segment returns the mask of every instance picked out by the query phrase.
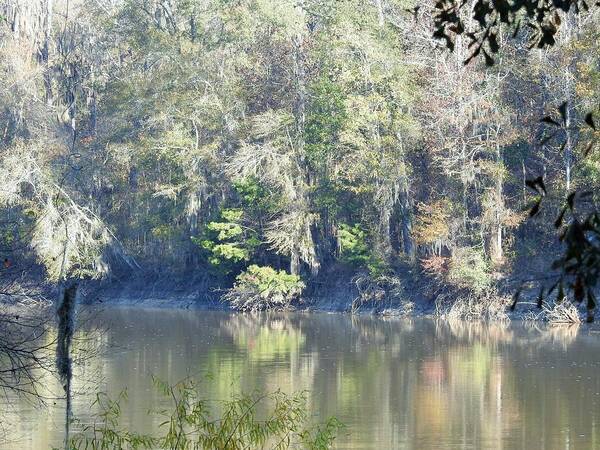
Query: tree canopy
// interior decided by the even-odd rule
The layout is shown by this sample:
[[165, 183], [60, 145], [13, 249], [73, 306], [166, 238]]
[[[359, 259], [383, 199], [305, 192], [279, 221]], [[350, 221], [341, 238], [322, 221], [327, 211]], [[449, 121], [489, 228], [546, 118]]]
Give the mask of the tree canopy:
[[360, 0], [335, 1], [241, 0], [83, 0], [79, 2], [6, 0], [0, 3], [0, 158], [3, 177], [1, 243], [7, 257], [22, 267], [34, 261], [43, 265], [47, 278], [119, 276], [135, 271], [208, 274], [220, 286], [233, 287], [237, 280], [252, 281], [252, 272], [294, 277], [302, 287], [341, 273], [364, 274], [373, 280], [392, 275], [421, 284], [424, 296], [436, 297], [440, 292], [475, 295], [509, 289], [523, 273], [542, 274], [549, 254], [560, 251], [553, 227], [546, 227], [552, 208], [543, 208], [534, 220], [526, 220], [533, 199], [528, 181], [543, 176], [546, 202], [559, 209], [562, 197], [586, 185], [588, 208], [595, 208], [600, 180], [593, 119], [598, 111], [599, 15], [597, 2], [460, 1]]

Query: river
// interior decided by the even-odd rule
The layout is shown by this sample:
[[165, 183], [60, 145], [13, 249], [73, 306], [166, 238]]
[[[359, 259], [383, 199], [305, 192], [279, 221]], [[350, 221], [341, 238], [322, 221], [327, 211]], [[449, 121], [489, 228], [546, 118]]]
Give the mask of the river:
[[[600, 327], [572, 328], [519, 324], [444, 323], [428, 319], [400, 319], [316, 313], [298, 313], [253, 315], [187, 310], [109, 308], [103, 311], [85, 311], [78, 336], [73, 399], [75, 417], [87, 424], [95, 408], [92, 404], [96, 390], [115, 396], [125, 388], [129, 399], [122, 404], [122, 425], [139, 432], [151, 432], [160, 418], [147, 416], [150, 409], [159, 409], [167, 402], [152, 385], [152, 375], [173, 383], [191, 374], [202, 380], [200, 387], [207, 398], [224, 399], [239, 391], [308, 391], [310, 413], [317, 422], [333, 414], [346, 425], [336, 440], [339, 449], [600, 449]], [[1, 450], [42, 450], [61, 443], [64, 424], [63, 402], [50, 400], [42, 407], [26, 398], [3, 398]], [[60, 393], [60, 385], [50, 377], [44, 384], [44, 394]]]

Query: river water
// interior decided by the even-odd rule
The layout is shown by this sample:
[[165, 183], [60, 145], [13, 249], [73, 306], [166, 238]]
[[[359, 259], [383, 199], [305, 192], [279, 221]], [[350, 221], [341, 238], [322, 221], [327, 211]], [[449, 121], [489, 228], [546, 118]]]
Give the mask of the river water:
[[[152, 385], [152, 375], [173, 383], [191, 374], [201, 379], [202, 393], [213, 399], [227, 399], [235, 392], [257, 390], [294, 392], [308, 390], [308, 403], [313, 420], [322, 421], [333, 414], [347, 426], [337, 437], [337, 449], [591, 449], [600, 447], [600, 328], [583, 326], [577, 328], [437, 322], [429, 319], [402, 320], [332, 314], [276, 314], [250, 315], [221, 312], [112, 308], [87, 314], [76, 344], [79, 356], [75, 369], [73, 412], [84, 423], [88, 423], [96, 408], [92, 405], [96, 390], [115, 396], [126, 387], [129, 400], [122, 404], [122, 424], [137, 432], [151, 432], [161, 419], [148, 416], [148, 410], [161, 408], [167, 402]], [[63, 402], [49, 400], [43, 407], [25, 398], [2, 400], [2, 450], [40, 450], [60, 445], [64, 426]], [[48, 378], [43, 389], [48, 396], [61, 391], [57, 381]]]

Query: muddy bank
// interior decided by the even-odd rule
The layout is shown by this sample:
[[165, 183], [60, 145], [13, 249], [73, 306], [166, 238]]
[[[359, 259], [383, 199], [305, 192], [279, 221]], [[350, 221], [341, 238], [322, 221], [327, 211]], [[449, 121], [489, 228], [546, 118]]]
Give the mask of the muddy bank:
[[[347, 273], [337, 273], [324, 279], [315, 280], [309, 284], [302, 298], [291, 306], [290, 310], [322, 312], [367, 314], [386, 316], [421, 317], [437, 317], [443, 320], [490, 321], [503, 320], [515, 320], [569, 322], [577, 315], [577, 308], [567, 311], [539, 310], [534, 298], [524, 299], [514, 311], [509, 309], [510, 296], [488, 297], [489, 306], [481, 305], [481, 300], [471, 299], [472, 305], [463, 296], [446, 302], [447, 309], [440, 307], [440, 297], [431, 294], [426, 287], [411, 281], [402, 280], [402, 285], [396, 295], [389, 295], [377, 286], [367, 286], [358, 282], [355, 275]], [[150, 274], [133, 278], [83, 282], [80, 292], [80, 304], [125, 307], [215, 310], [232, 310], [227, 302], [220, 301], [228, 286], [228, 282], [205, 276], [154, 275]], [[580, 308], [580, 320], [584, 321], [585, 311]]]
[[[81, 303], [89, 305], [100, 304], [110, 306], [137, 306], [151, 308], [200, 309], [213, 310], [226, 310], [231, 309], [226, 302], [220, 301], [229, 284], [206, 276], [145, 275], [132, 278], [118, 280], [90, 281], [84, 283], [81, 288]], [[356, 312], [372, 314], [405, 315], [407, 311], [406, 304], [410, 303], [410, 312], [426, 313], [433, 312], [433, 302], [421, 298], [416, 300], [415, 296], [391, 299], [387, 298], [376, 301], [362, 301], [358, 305], [355, 300], [360, 297], [360, 292], [351, 273], [339, 273], [323, 279], [319, 279], [310, 283], [301, 299], [293, 305], [293, 309], [311, 311], [336, 312]]]
[[87, 281], [81, 286], [80, 295], [81, 304], [91, 305], [100, 304], [110, 306], [136, 306], [152, 308], [199, 309], [228, 309], [227, 305], [219, 300], [225, 289], [204, 277], [191, 276], [159, 275], [148, 274], [136, 277], [98, 281]]

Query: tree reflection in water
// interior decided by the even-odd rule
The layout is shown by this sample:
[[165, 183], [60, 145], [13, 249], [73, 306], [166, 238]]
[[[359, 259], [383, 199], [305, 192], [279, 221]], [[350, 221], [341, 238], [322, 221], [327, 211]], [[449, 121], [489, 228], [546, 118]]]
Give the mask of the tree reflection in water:
[[[592, 357], [600, 348], [600, 336], [587, 326], [581, 329], [534, 326], [527, 324], [486, 324], [319, 314], [232, 314], [223, 312], [145, 311], [121, 309], [105, 311], [97, 322], [111, 325], [101, 334], [108, 350], [105, 355], [85, 363], [84, 371], [98, 370], [106, 380], [98, 388], [113, 394], [127, 386], [130, 400], [123, 411], [124, 420], [139, 432], [159, 425], [148, 422], [147, 409], [160, 409], [160, 399], [152, 393], [150, 373], [171, 382], [190, 374], [213, 374], [202, 385], [207, 397], [224, 399], [237, 392], [259, 390], [267, 393], [279, 388], [288, 393], [309, 389], [309, 408], [317, 421], [334, 414], [349, 427], [339, 437], [339, 448], [495, 448], [563, 448], [568, 441], [572, 448], [593, 448], [600, 445], [599, 436], [590, 432], [597, 429], [600, 416], [600, 381], [596, 375], [599, 363]], [[50, 413], [23, 409], [18, 423], [30, 438], [20, 445], [23, 450], [45, 448], [44, 443], [61, 436], [47, 434], [43, 419]], [[89, 398], [84, 394], [74, 399], [75, 414], [84, 421], [89, 411]]]

